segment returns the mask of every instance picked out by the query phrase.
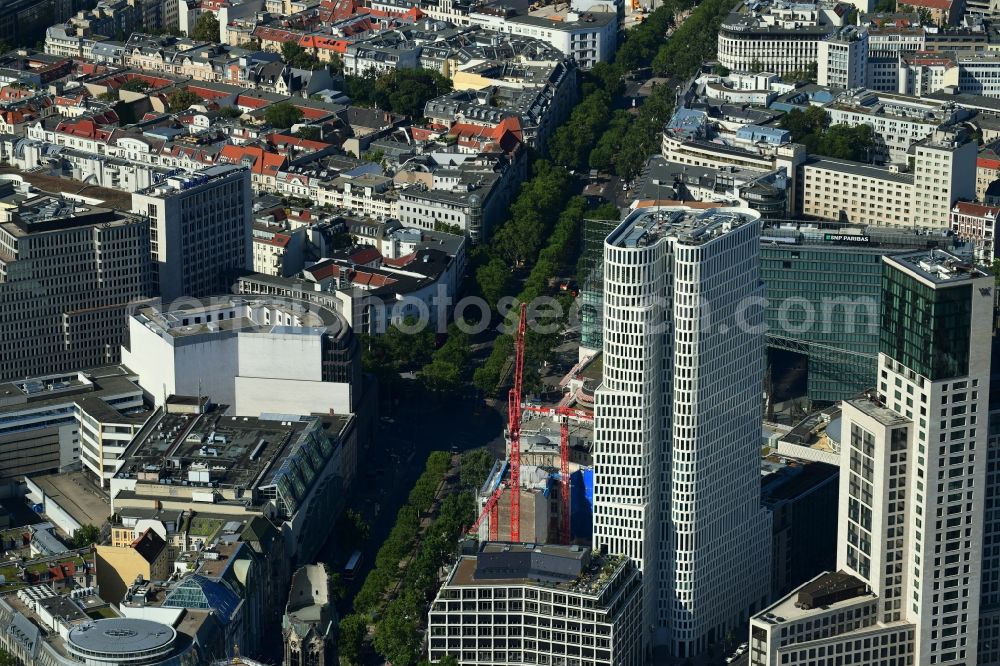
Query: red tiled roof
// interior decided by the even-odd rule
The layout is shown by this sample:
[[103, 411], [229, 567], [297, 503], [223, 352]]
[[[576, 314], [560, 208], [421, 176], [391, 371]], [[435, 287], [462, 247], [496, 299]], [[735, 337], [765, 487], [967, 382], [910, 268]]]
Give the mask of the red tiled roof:
[[[312, 48], [333, 51], [340, 54], [346, 53], [347, 47], [350, 41], [329, 36], [319, 35], [306, 35], [297, 41], [304, 48]], [[348, 34], [364, 31], [367, 27], [363, 26], [356, 30], [344, 30]]]
[[907, 4], [913, 7], [920, 8], [924, 8], [942, 10], [947, 10], [951, 8], [952, 4], [952, 0], [908, 0]]
[[914, 64], [925, 66], [937, 66], [941, 65], [952, 66], [956, 66], [954, 59], [943, 54], [929, 51], [917, 51], [911, 57], [907, 58], [907, 61]]
[[277, 147], [281, 147], [292, 146], [300, 148], [307, 148], [316, 151], [328, 148], [330, 144], [320, 141], [310, 140], [290, 135], [278, 133], [272, 133], [266, 137], [267, 142]]
[[275, 176], [285, 161], [285, 156], [279, 154], [266, 152], [262, 148], [254, 146], [238, 146], [229, 144], [225, 146], [219, 154], [219, 163], [241, 164], [245, 158], [249, 158], [252, 163], [251, 170], [253, 174]]
[[271, 238], [256, 237], [252, 239], [255, 242], [278, 247], [286, 247], [290, 241], [290, 236], [282, 233], [277, 233]]
[[261, 97], [257, 97], [250, 95], [241, 95], [236, 98], [235, 103], [237, 106], [250, 108], [253, 109], [257, 109], [262, 108], [272, 103], [272, 101]]
[[104, 80], [103, 83], [114, 89], [117, 89], [129, 82], [133, 80], [143, 80], [153, 88], [160, 88], [173, 84], [172, 80], [143, 73], [128, 72]]
[[104, 65], [86, 62], [80, 64], [80, 73], [84, 75], [91, 75], [100, 74], [108, 71], [108, 68]]
[[409, 131], [415, 141], [424, 141], [432, 139], [439, 135], [439, 132], [434, 130], [420, 127], [411, 127]]
[[331, 112], [324, 109], [319, 109], [312, 107], [299, 105], [294, 103], [292, 104], [302, 112], [304, 120], [316, 120], [330, 116]]
[[494, 127], [483, 126], [467, 123], [454, 123], [448, 131], [448, 133], [457, 137], [461, 145], [485, 146], [491, 144], [498, 146], [505, 152], [510, 152], [516, 149], [517, 145], [523, 142], [523, 131], [518, 117], [507, 117]]
[[374, 16], [386, 18], [391, 17], [401, 18], [415, 21], [424, 17], [425, 15], [419, 8], [414, 7], [404, 12], [369, 9], [366, 11]]
[[351, 276], [351, 282], [354, 284], [364, 285], [377, 288], [394, 284], [399, 281], [390, 277], [378, 274], [359, 271], [354, 271]]
[[71, 561], [59, 563], [49, 568], [49, 572], [51, 580], [62, 580], [73, 577], [76, 572], [76, 567], [75, 562]]
[[349, 255], [349, 259], [354, 263], [358, 265], [366, 265], [380, 259], [382, 254], [374, 247], [368, 246], [359, 249]]
[[71, 95], [64, 94], [56, 97], [55, 101], [57, 105], [67, 106], [74, 105], [78, 105], [90, 95], [88, 91], [84, 91], [81, 94]]
[[265, 26], [258, 26], [253, 30], [252, 35], [263, 41], [270, 41], [283, 43], [289, 41], [294, 41], [298, 42], [302, 33], [298, 33]]
[[339, 277], [341, 271], [341, 267], [330, 260], [329, 262], [321, 262], [306, 270], [304, 272], [312, 276], [313, 280], [318, 282], [333, 277]]
[[217, 90], [210, 88], [192, 84], [188, 84], [186, 88], [188, 91], [196, 94], [200, 97], [207, 100], [219, 99], [228, 96], [230, 93]]
[[965, 201], [957, 201], [953, 208], [953, 212], [966, 215], [971, 215], [979, 217], [986, 217], [997, 218], [1000, 214], [1000, 207], [993, 206], [989, 206], [977, 203]]
[[61, 133], [88, 138], [106, 140], [110, 135], [110, 127], [117, 123], [119, 119], [116, 113], [111, 109], [91, 116], [61, 121], [56, 127], [55, 131]]
[[0, 116], [5, 124], [13, 125], [29, 121], [34, 120], [36, 116], [33, 109], [29, 108], [23, 108], [21, 109], [16, 109], [0, 111]]
[[16, 86], [7, 86], [7, 87], [0, 89], [0, 101], [14, 101], [34, 95], [34, 92], [27, 89]]
[[406, 266], [414, 260], [416, 253], [412, 253], [396, 258], [383, 258], [383, 262], [385, 265], [398, 268]]

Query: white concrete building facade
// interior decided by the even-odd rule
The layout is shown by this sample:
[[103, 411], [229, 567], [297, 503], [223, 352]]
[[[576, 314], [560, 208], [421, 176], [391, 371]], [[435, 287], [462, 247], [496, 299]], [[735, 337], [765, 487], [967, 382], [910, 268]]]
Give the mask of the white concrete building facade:
[[868, 33], [866, 29], [851, 25], [841, 29], [833, 36], [818, 42], [817, 63], [817, 81], [819, 85], [843, 89], [854, 88], [865, 85], [868, 65]]
[[129, 344], [122, 349], [123, 361], [138, 375], [140, 384], [158, 406], [163, 406], [168, 395], [209, 396], [219, 404], [228, 405], [233, 415], [258, 415], [262, 413], [310, 414], [315, 413], [353, 413], [360, 384], [360, 358], [354, 333], [340, 315], [324, 307], [295, 300], [270, 297], [227, 297], [189, 305], [179, 302], [172, 310], [151, 306], [139, 309], [129, 318]]
[[914, 161], [914, 191], [913, 212], [914, 224], [923, 227], [949, 228], [951, 205], [957, 200], [971, 200], [975, 198], [977, 143], [955, 130], [940, 130], [913, 147]]
[[656, 630], [646, 637], [666, 646], [679, 658], [701, 653], [766, 603], [769, 587], [769, 518], [759, 504], [759, 401], [764, 345], [760, 328], [753, 325], [761, 310], [743, 312], [739, 304], [761, 296], [758, 274], [759, 215], [753, 210], [722, 208], [697, 213], [687, 208], [647, 208], [634, 210], [605, 241], [604, 348], [604, 379], [595, 396], [595, 459], [594, 546], [634, 559], [644, 578], [644, 626]]
[[[148, 268], [149, 228], [147, 220], [94, 205], [83, 200], [31, 191], [16, 175], [5, 176], [8, 188], [16, 180], [17, 193], [27, 195], [19, 202], [15, 201], [0, 216], [0, 336], [0, 380], [28, 377], [117, 363], [128, 303], [149, 297], [151, 288]], [[15, 194], [15, 190], [6, 190], [7, 197]]]

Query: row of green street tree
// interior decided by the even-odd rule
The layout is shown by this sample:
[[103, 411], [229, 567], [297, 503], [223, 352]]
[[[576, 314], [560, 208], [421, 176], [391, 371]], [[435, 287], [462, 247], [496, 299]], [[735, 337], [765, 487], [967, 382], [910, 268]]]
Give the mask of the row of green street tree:
[[455, 550], [455, 539], [463, 528], [471, 524], [475, 516], [474, 493], [483, 482], [494, 460], [484, 449], [463, 454], [459, 475], [459, 491], [448, 495], [440, 502], [434, 520], [420, 537], [420, 521], [434, 508], [436, 490], [448, 474], [451, 463], [448, 453], [438, 451], [430, 454], [424, 471], [411, 492], [407, 504], [400, 509], [394, 528], [378, 552], [374, 566], [353, 602], [354, 611], [340, 621], [338, 647], [341, 658], [351, 664], [360, 664], [369, 626], [374, 625], [372, 647], [384, 659], [395, 666], [411, 666], [419, 660], [420, 629], [426, 614], [427, 605], [436, 591], [440, 568], [450, 562]]
[[[695, 57], [674, 49], [665, 53], [664, 37], [673, 27], [676, 14], [691, 8], [692, 0], [669, 0], [628, 35], [619, 50], [616, 64], [601, 64], [585, 77], [582, 101], [550, 139], [548, 160], [537, 156], [510, 209], [509, 217], [495, 230], [489, 244], [474, 249], [469, 261], [473, 276], [467, 289], [495, 305], [507, 297], [523, 303], [554, 292], [554, 279], [574, 273], [584, 218], [617, 219], [619, 212], [612, 203], [592, 210], [584, 197], [574, 194], [575, 182], [568, 170], [590, 168], [612, 169], [625, 178], [635, 177], [649, 155], [657, 152], [660, 131], [673, 109], [673, 90], [660, 85], [638, 110], [614, 109], [615, 100], [622, 95], [626, 72], [651, 65], [668, 69], [675, 76], [688, 76], [685, 59], [710, 57], [716, 38], [698, 35], [732, 7], [733, 0], [704, 0], [687, 21], [702, 13], [684, 38], [701, 41], [690, 48], [699, 52]], [[434, 490], [447, 473], [446, 455], [433, 453], [406, 506], [399, 510], [395, 527], [379, 551], [374, 567], [354, 600], [354, 612], [341, 620], [339, 651], [347, 662], [358, 663], [369, 626], [374, 623], [372, 645], [377, 653], [396, 666], [411, 666], [419, 661], [419, 629], [436, 586], [438, 570], [453, 554], [455, 536], [475, 515], [474, 494], [493, 461], [485, 451], [463, 456], [459, 492], [445, 498], [431, 527], [419, 539], [421, 515], [434, 505]], [[382, 336], [361, 336], [366, 367], [380, 372], [383, 383], [397, 380], [401, 371], [416, 369], [426, 385], [443, 390], [457, 390], [467, 379], [470, 339], [453, 324], [443, 345], [435, 350], [435, 335], [429, 330], [410, 335], [393, 326]], [[448, 84], [418, 70], [397, 72], [391, 80], [347, 77], [348, 95], [357, 101], [420, 117], [428, 92], [446, 92]], [[490, 395], [498, 389], [513, 352], [512, 330], [517, 320], [517, 307], [511, 307], [504, 315], [505, 332], [496, 338], [490, 355], [471, 377], [477, 388]], [[534, 370], [551, 352], [557, 336], [528, 330], [526, 343], [525, 384], [530, 389], [538, 384]], [[572, 295], [560, 296], [563, 315], [569, 312]]]
[[[548, 140], [549, 160], [537, 159], [510, 210], [510, 218], [498, 229], [488, 247], [478, 249], [473, 259], [474, 291], [495, 305], [504, 297], [514, 296], [518, 302], [529, 302], [550, 290], [552, 279], [570, 275], [579, 249], [582, 221], [587, 217], [617, 220], [618, 210], [611, 204], [591, 211], [583, 197], [571, 196], [573, 180], [567, 170], [593, 168], [612, 170], [625, 179], [636, 177], [649, 155], [658, 152], [662, 128], [674, 109], [673, 88], [660, 84], [637, 110], [613, 109], [614, 103], [623, 93], [626, 73], [652, 64], [654, 60], [672, 68], [682, 64], [672, 51], [663, 56], [667, 43], [663, 37], [674, 27], [676, 15], [691, 8], [693, 0], [668, 0], [625, 36], [614, 63], [600, 63], [586, 75], [582, 86], [583, 100]], [[717, 24], [734, 4], [733, 0], [705, 0], [676, 31], [696, 45], [700, 57], [712, 57], [705, 44], [714, 49], [715, 37], [699, 34], [706, 24]], [[491, 354], [472, 376], [476, 387], [489, 395], [497, 389], [513, 351], [513, 339], [506, 333], [496, 339]], [[550, 355], [557, 336], [529, 331], [526, 342], [525, 384], [529, 390], [539, 386], [535, 368]], [[461, 365], [438, 358], [446, 355], [458, 361], [468, 360], [447, 343], [423, 372], [437, 387], [446, 388], [462, 377]], [[505, 313], [508, 330], [516, 323], [516, 309]], [[562, 313], [569, 313], [571, 296], [561, 297]], [[519, 279], [527, 271], [527, 279], [519, 290]], [[678, 71], [678, 75], [689, 76], [692, 71]]]
[[[637, 109], [614, 109], [614, 100], [622, 95], [628, 73], [649, 66], [657, 75], [669, 77], [675, 84], [693, 75], [704, 61], [714, 58], [719, 24], [736, 4], [736, 0], [705, 0], [692, 10], [693, 0], [668, 0], [648, 16], [644, 22], [627, 33], [613, 63], [599, 63], [588, 74], [583, 87], [585, 99], [574, 111], [567, 123], [557, 131], [550, 142], [550, 154], [554, 162], [569, 169], [589, 168], [611, 171], [628, 181], [639, 174], [649, 155], [658, 152], [662, 129], [674, 109], [676, 88], [667, 84], [652, 85], [649, 95]], [[678, 15], [689, 10], [691, 14], [674, 30]], [[673, 30], [672, 38], [664, 40], [663, 36]]]
[[[582, 197], [572, 196], [574, 180], [567, 170], [587, 168], [609, 169], [626, 179], [636, 177], [649, 155], [657, 153], [663, 126], [674, 109], [674, 88], [667, 85], [653, 86], [652, 93], [637, 110], [611, 109], [622, 93], [627, 72], [653, 65], [685, 78], [691, 75], [703, 59], [714, 57], [715, 36], [708, 34], [733, 6], [735, 0], [706, 0], [691, 11], [692, 0], [668, 0], [625, 36], [614, 63], [601, 63], [586, 75], [582, 86], [583, 100], [548, 140], [549, 159], [535, 159], [505, 222], [495, 229], [489, 245], [475, 249], [470, 261], [473, 277], [469, 290], [495, 306], [506, 296], [526, 303], [550, 289], [553, 278], [572, 275], [584, 217], [615, 219], [619, 212], [611, 205], [592, 211]], [[444, 391], [457, 389], [467, 378], [463, 372], [469, 361], [469, 338], [453, 325], [443, 346], [435, 352], [433, 332], [406, 335], [393, 326], [382, 338], [365, 338], [367, 368], [378, 371], [385, 386], [391, 385], [402, 371], [420, 369], [420, 375], [430, 387]], [[367, 79], [347, 76], [348, 94], [359, 101], [421, 116], [423, 101], [405, 111], [398, 101], [394, 108], [390, 96], [408, 81], [421, 81], [424, 88], [418, 98], [424, 101], [429, 93], [447, 90], [447, 79], [421, 70], [401, 70], [389, 78]], [[498, 337], [491, 354], [473, 376], [476, 387], [488, 394], [496, 389], [514, 346], [509, 334]], [[556, 336], [529, 333], [526, 348], [526, 383], [530, 389], [538, 384], [533, 369], [550, 354]], [[673, 38], [664, 41], [664, 35], [674, 29], [677, 14], [689, 11], [691, 15], [675, 30]], [[669, 45], [677, 40], [689, 44], [683, 51]], [[562, 311], [569, 313], [569, 297], [564, 297]], [[516, 316], [506, 311], [508, 325], [513, 325]]]

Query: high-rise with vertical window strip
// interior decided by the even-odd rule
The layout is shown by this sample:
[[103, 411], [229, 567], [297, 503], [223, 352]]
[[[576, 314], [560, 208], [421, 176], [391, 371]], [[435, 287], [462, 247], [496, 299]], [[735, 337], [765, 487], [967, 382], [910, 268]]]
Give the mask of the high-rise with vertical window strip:
[[766, 603], [770, 580], [769, 518], [760, 504], [759, 452], [764, 343], [763, 288], [759, 276], [759, 215], [753, 210], [728, 208], [701, 211], [680, 207], [636, 209], [606, 238], [604, 256], [603, 343], [603, 383], [595, 395], [595, 480], [594, 547], [633, 558], [642, 572], [646, 637], [682, 658], [702, 653]]

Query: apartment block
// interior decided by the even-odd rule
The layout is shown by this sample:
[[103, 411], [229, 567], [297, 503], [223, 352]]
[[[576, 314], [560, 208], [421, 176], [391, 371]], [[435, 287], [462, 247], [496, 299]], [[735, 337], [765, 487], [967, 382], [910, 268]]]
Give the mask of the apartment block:
[[996, 238], [998, 221], [1000, 221], [1000, 207], [986, 205], [968, 201], [956, 201], [951, 212], [951, 229], [957, 237], [970, 242], [974, 249], [974, 258], [977, 263], [991, 267], [996, 257]]
[[913, 201], [914, 177], [897, 166], [882, 167], [828, 158], [810, 157], [802, 166], [799, 181], [801, 189], [800, 205], [802, 214], [809, 217], [838, 221], [858, 225], [887, 225], [909, 227], [914, 224], [912, 209]]
[[952, 55], [948, 54], [930, 53], [923, 52], [901, 55], [899, 59], [898, 82], [897, 92], [909, 95], [919, 96], [938, 91], [950, 86], [959, 86], [959, 80], [960, 68]]
[[1000, 157], [993, 148], [983, 147], [978, 153], [976, 165], [976, 178], [975, 201], [986, 202], [986, 194], [988, 189], [995, 181], [1000, 180]]
[[874, 91], [899, 92], [899, 74], [900, 58], [901, 54], [923, 51], [925, 47], [925, 30], [918, 22], [896, 16], [882, 17], [877, 15], [863, 17], [862, 21], [869, 30], [868, 73], [865, 84]]
[[875, 134], [874, 148], [865, 161], [881, 164], [888, 162], [903, 164], [907, 163], [908, 151], [914, 143], [932, 136], [939, 127], [956, 124], [972, 117], [973, 113], [952, 105], [902, 94], [880, 93], [862, 88], [841, 95], [824, 107], [832, 124], [869, 125]]
[[469, 12], [469, 22], [509, 34], [535, 38], [550, 44], [565, 55], [574, 59], [582, 69], [589, 69], [599, 62], [608, 62], [616, 51], [619, 26], [618, 12], [593, 11], [580, 11], [566, 7], [561, 11], [557, 8], [546, 8], [542, 11], [518, 14], [511, 9], [500, 6], [482, 5]]
[[913, 224], [922, 227], [947, 227], [952, 204], [957, 200], [971, 200], [975, 198], [977, 144], [962, 131], [955, 129], [941, 129], [913, 146], [914, 195], [913, 200]]
[[832, 88], [849, 89], [865, 85], [868, 66], [868, 33], [866, 28], [850, 25], [842, 28], [833, 36], [819, 41], [817, 51], [817, 83], [822, 86], [828, 86]]
[[983, 53], [962, 53], [957, 56], [959, 72], [958, 77], [958, 89], [960, 93], [995, 98], [1000, 97], [1000, 54], [993, 52], [985, 52]]
[[949, 129], [935, 129], [931, 135], [910, 147], [908, 156], [912, 173], [900, 165], [881, 167], [842, 160], [811, 157], [802, 164], [798, 181], [800, 203], [802, 215], [858, 225], [910, 226], [922, 228], [948, 228], [951, 205], [957, 200], [975, 198], [977, 145], [960, 131]]

